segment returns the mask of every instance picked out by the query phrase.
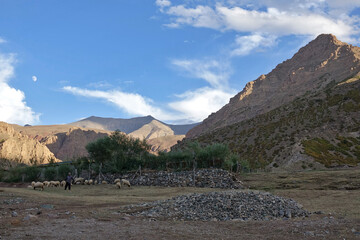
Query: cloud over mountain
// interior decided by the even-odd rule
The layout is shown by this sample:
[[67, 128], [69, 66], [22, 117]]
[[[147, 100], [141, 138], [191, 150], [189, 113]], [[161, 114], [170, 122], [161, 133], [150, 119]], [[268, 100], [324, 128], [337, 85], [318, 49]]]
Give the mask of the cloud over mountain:
[[25, 95], [23, 91], [14, 88], [10, 86], [8, 82], [14, 75], [14, 70], [15, 56], [11, 54], [0, 54], [0, 111], [0, 121], [4, 121], [9, 123], [24, 124], [33, 124], [39, 122], [39, 114], [37, 114], [29, 107], [25, 101]]

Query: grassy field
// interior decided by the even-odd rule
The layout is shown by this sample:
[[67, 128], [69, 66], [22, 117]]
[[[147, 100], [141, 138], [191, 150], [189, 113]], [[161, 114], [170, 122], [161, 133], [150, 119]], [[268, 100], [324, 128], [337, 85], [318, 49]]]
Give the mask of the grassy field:
[[[165, 199], [180, 195], [196, 192], [224, 191], [220, 189], [190, 188], [149, 187], [136, 187], [117, 189], [112, 185], [83, 186], [79, 185], [73, 186], [72, 191], [65, 191], [61, 188], [47, 188], [43, 191], [35, 191], [19, 184], [15, 187], [0, 183], [0, 203], [9, 203], [0, 205], [0, 238], [5, 239], [66, 239], [70, 236], [79, 239], [170, 239], [310, 239], [314, 238], [327, 239], [360, 239], [360, 169], [347, 169], [334, 171], [319, 171], [288, 173], [256, 173], [240, 175], [240, 178], [249, 189], [244, 190], [266, 191], [277, 195], [294, 199], [311, 212], [319, 212], [307, 218], [293, 219], [288, 220], [284, 219], [270, 221], [224, 222], [178, 221], [136, 217], [130, 216], [122, 209], [125, 205]], [[28, 215], [34, 219], [30, 221], [24, 220]], [[44, 204], [53, 206], [49, 209], [43, 208]], [[15, 199], [22, 199], [19, 203], [12, 203]], [[17, 211], [17, 216], [11, 216], [13, 211]]]

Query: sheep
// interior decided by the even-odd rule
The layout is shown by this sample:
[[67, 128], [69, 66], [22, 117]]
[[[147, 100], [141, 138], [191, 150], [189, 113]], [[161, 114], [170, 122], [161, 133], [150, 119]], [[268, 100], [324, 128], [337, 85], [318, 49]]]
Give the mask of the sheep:
[[48, 181], [44, 181], [44, 183], [43, 181], [44, 187], [48, 187]]
[[108, 182], [104, 180], [100, 183], [104, 184], [108, 184]]
[[115, 184], [117, 188], [121, 189], [121, 182], [116, 182], [116, 184]]
[[81, 178], [76, 178], [75, 177], [74, 182], [76, 185], [79, 181], [81, 184], [84, 184], [85, 179], [80, 177]]
[[60, 185], [61, 187], [65, 187], [66, 183], [66, 181], [64, 180], [62, 181], [61, 181]]
[[56, 187], [60, 186], [60, 182], [58, 181], [50, 181], [50, 186], [52, 186]]
[[35, 182], [33, 180], [31, 183], [32, 188], [35, 184]]
[[89, 185], [92, 185], [93, 184], [93, 180], [91, 178], [88, 182]]
[[114, 180], [114, 184], [118, 183], [116, 182], [120, 182], [122, 181], [118, 178]]
[[27, 188], [32, 189], [34, 187], [32, 185], [28, 185]]
[[128, 186], [129, 188], [131, 186], [129, 181], [125, 179], [121, 179], [121, 183]]
[[37, 182], [33, 184], [32, 185], [33, 189], [35, 190], [37, 188], [41, 188], [43, 192], [44, 188], [44, 184], [41, 182]]
[[88, 185], [88, 182], [90, 181], [86, 180], [84, 182], [85, 185]]

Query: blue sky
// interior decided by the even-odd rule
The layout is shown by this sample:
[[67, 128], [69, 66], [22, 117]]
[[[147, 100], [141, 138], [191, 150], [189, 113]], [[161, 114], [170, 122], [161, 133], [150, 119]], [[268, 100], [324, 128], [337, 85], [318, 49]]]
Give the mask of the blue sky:
[[321, 33], [333, 33], [341, 40], [359, 46], [360, 40], [360, 2], [356, 0], [261, 0], [257, 1], [243, 0], [190, 0], [180, 1], [158, 0], [123, 0], [119, 1], [71, 0], [56, 1], [52, 0], [0, 0], [0, 121], [21, 124], [56, 124], [69, 123], [92, 115], [106, 117], [125, 118], [150, 115], [169, 123], [187, 123], [201, 121], [224, 105], [249, 82], [270, 71], [279, 63], [291, 57], [301, 47]]

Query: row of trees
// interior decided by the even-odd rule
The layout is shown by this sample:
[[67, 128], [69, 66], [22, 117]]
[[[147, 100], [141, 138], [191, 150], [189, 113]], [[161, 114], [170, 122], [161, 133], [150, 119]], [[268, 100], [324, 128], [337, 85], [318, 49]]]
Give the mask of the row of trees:
[[85, 146], [89, 154], [89, 158], [80, 158], [77, 162], [80, 168], [92, 170], [97, 172], [121, 172], [138, 169], [140, 166], [147, 169], [162, 170], [168, 169], [177, 170], [189, 170], [195, 168], [207, 168], [211, 167], [218, 168], [224, 168], [231, 171], [249, 171], [249, 166], [248, 162], [244, 160], [240, 160], [239, 156], [231, 152], [226, 144], [215, 143], [211, 145], [203, 146], [197, 142], [189, 142], [182, 150], [174, 150], [168, 153], [162, 152], [157, 156], [149, 153], [150, 146], [143, 140], [135, 139], [119, 132], [114, 132], [111, 136], [102, 138]]
[[23, 181], [52, 180], [63, 180], [69, 171], [76, 175], [76, 171], [88, 170], [89, 177], [103, 173], [110, 173], [132, 171], [136, 170], [140, 167], [144, 169], [181, 171], [179, 170], [192, 170], [195, 168], [223, 168], [232, 171], [248, 172], [250, 170], [249, 163], [230, 151], [228, 145], [217, 143], [210, 145], [204, 146], [196, 142], [189, 142], [182, 149], [174, 150], [170, 152], [161, 152], [157, 156], [149, 153], [150, 147], [145, 140], [135, 139], [119, 132], [115, 132], [111, 135], [97, 140], [85, 146], [90, 156], [76, 159], [71, 162], [62, 164], [52, 163], [46, 166], [42, 165], [27, 166], [21, 164], [10, 168], [6, 171], [0, 167], [0, 181], [18, 182]]

